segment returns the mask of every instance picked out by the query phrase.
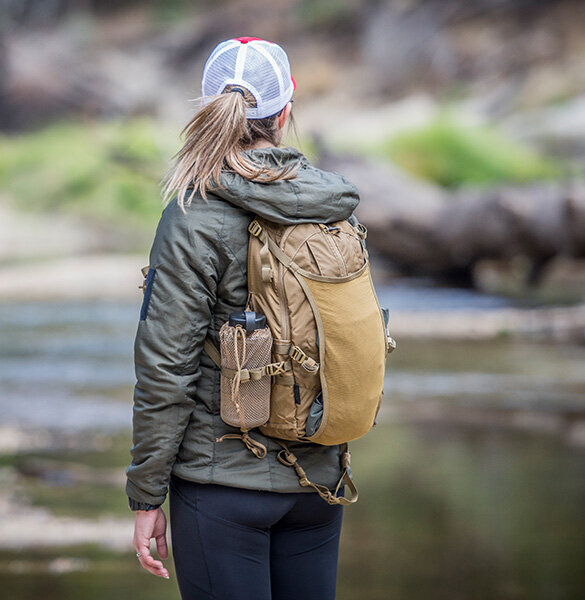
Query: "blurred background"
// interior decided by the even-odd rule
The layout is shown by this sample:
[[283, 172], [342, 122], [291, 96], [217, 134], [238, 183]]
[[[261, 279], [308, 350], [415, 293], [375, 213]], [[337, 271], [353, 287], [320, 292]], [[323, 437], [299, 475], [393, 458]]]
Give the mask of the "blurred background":
[[585, 412], [585, 4], [577, 0], [47, 0], [0, 0], [0, 594], [6, 599], [179, 599], [176, 583], [157, 579], [139, 569], [131, 543], [133, 522], [124, 493], [125, 469], [130, 460], [134, 338], [142, 296], [139, 287], [161, 208], [159, 182], [180, 144], [179, 133], [197, 106], [203, 62], [219, 40], [246, 35], [277, 41], [288, 51], [297, 85], [294, 108], [298, 132], [287, 139], [323, 168], [344, 173], [358, 185], [363, 200], [355, 214], [369, 227], [368, 241], [380, 303], [389, 307], [398, 350], [391, 355], [380, 422], [369, 435], [353, 444], [353, 470], [362, 497], [345, 512], [338, 589], [339, 600], [574, 600], [585, 597]]

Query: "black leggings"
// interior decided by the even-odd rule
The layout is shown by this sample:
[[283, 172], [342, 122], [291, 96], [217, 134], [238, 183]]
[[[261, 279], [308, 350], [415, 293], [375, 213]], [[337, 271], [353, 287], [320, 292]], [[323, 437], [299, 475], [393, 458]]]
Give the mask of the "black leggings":
[[339, 542], [342, 518], [342, 506], [330, 506], [315, 493], [278, 493], [191, 482], [172, 475], [169, 494], [172, 548], [178, 582], [182, 600], [334, 600]]

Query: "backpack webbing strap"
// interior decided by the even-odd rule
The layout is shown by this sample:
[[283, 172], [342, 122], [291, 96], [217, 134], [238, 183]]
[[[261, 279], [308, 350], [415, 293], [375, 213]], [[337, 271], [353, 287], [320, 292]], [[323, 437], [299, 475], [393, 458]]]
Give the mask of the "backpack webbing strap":
[[272, 272], [270, 261], [270, 255], [269, 244], [267, 236], [263, 241], [263, 244], [260, 250], [259, 254], [261, 262], [261, 278], [264, 283], [270, 283], [273, 277]]
[[223, 366], [221, 368], [221, 374], [230, 379], [234, 378], [239, 371], [240, 374], [240, 380], [243, 382], [251, 380], [258, 380], [265, 376], [271, 376], [282, 375], [292, 370], [291, 360], [287, 360], [268, 364], [261, 367], [246, 369], [246, 368], [238, 370]]
[[261, 226], [255, 218], [249, 225], [248, 229], [251, 234], [259, 238], [262, 244], [259, 254], [261, 262], [261, 278], [264, 283], [269, 283], [272, 279], [272, 271], [270, 261], [270, 254], [267, 236], [259, 237], [263, 230]]
[[[270, 376], [283, 375], [292, 370], [291, 360], [286, 360], [264, 365], [260, 367], [240, 370], [241, 376], [241, 381], [257, 380], [265, 376]], [[211, 338], [207, 336], [204, 342], [204, 349], [211, 358], [216, 366], [220, 369], [223, 375], [228, 378], [233, 379], [238, 370], [226, 367], [222, 367], [220, 354]]]
[[300, 364], [307, 372], [311, 373], [315, 373], [318, 371], [320, 366], [319, 363], [312, 358], [307, 355], [301, 348], [295, 345], [291, 344], [288, 353], [291, 358]]
[[[341, 459], [342, 475], [333, 492], [325, 486], [314, 483], [308, 479], [304, 470], [298, 462], [297, 458], [282, 441], [276, 440], [283, 449], [278, 453], [277, 457], [280, 462], [286, 466], [294, 468], [299, 480], [299, 484], [303, 487], [312, 487], [319, 495], [324, 500], [331, 505], [347, 505], [355, 503], [358, 499], [359, 493], [351, 477], [350, 460], [350, 454], [346, 443], [341, 446], [342, 450]], [[347, 498], [342, 496], [338, 498], [337, 494], [343, 484], [347, 485], [351, 492], [351, 497]]]
[[259, 442], [250, 436], [247, 431], [242, 431], [242, 434], [233, 433], [225, 434], [219, 438], [216, 438], [216, 442], [222, 442], [226, 439], [240, 439], [245, 445], [257, 458], [261, 459], [265, 457], [267, 453], [267, 449], [265, 445]]
[[311, 373], [315, 373], [320, 369], [320, 364], [305, 353], [300, 347], [293, 344], [289, 341], [273, 341], [273, 350], [276, 355], [287, 355], [289, 356], [306, 370]]
[[221, 369], [221, 359], [220, 354], [214, 343], [211, 338], [207, 336], [204, 341], [204, 349], [210, 357], [217, 367]]

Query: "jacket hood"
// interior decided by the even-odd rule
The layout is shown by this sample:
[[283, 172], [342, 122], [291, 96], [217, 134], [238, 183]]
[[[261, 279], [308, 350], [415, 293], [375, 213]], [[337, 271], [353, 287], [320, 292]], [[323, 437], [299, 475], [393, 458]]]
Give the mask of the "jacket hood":
[[313, 166], [299, 150], [291, 147], [279, 148], [271, 147], [243, 151], [256, 162], [276, 167], [300, 165], [295, 178], [290, 180], [282, 180], [269, 183], [262, 183], [248, 180], [235, 172], [223, 171], [219, 181], [220, 187], [213, 190], [214, 195], [270, 221], [285, 224], [309, 222], [331, 222], [349, 218], [360, 201], [357, 188], [347, 179], [338, 173], [325, 171]]

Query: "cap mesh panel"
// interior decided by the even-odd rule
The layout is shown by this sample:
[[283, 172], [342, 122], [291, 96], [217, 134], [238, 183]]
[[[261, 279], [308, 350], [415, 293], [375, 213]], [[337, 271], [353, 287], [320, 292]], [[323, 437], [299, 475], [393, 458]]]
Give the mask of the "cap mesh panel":
[[273, 115], [281, 110], [292, 97], [293, 87], [288, 58], [281, 46], [265, 41], [248, 41], [241, 78], [236, 76], [236, 61], [241, 45], [240, 41], [228, 40], [216, 46], [206, 63], [202, 83], [202, 96], [208, 96], [221, 93], [227, 84], [239, 84], [251, 91], [256, 98], [257, 107], [248, 107], [246, 113], [248, 118], [258, 119]]

